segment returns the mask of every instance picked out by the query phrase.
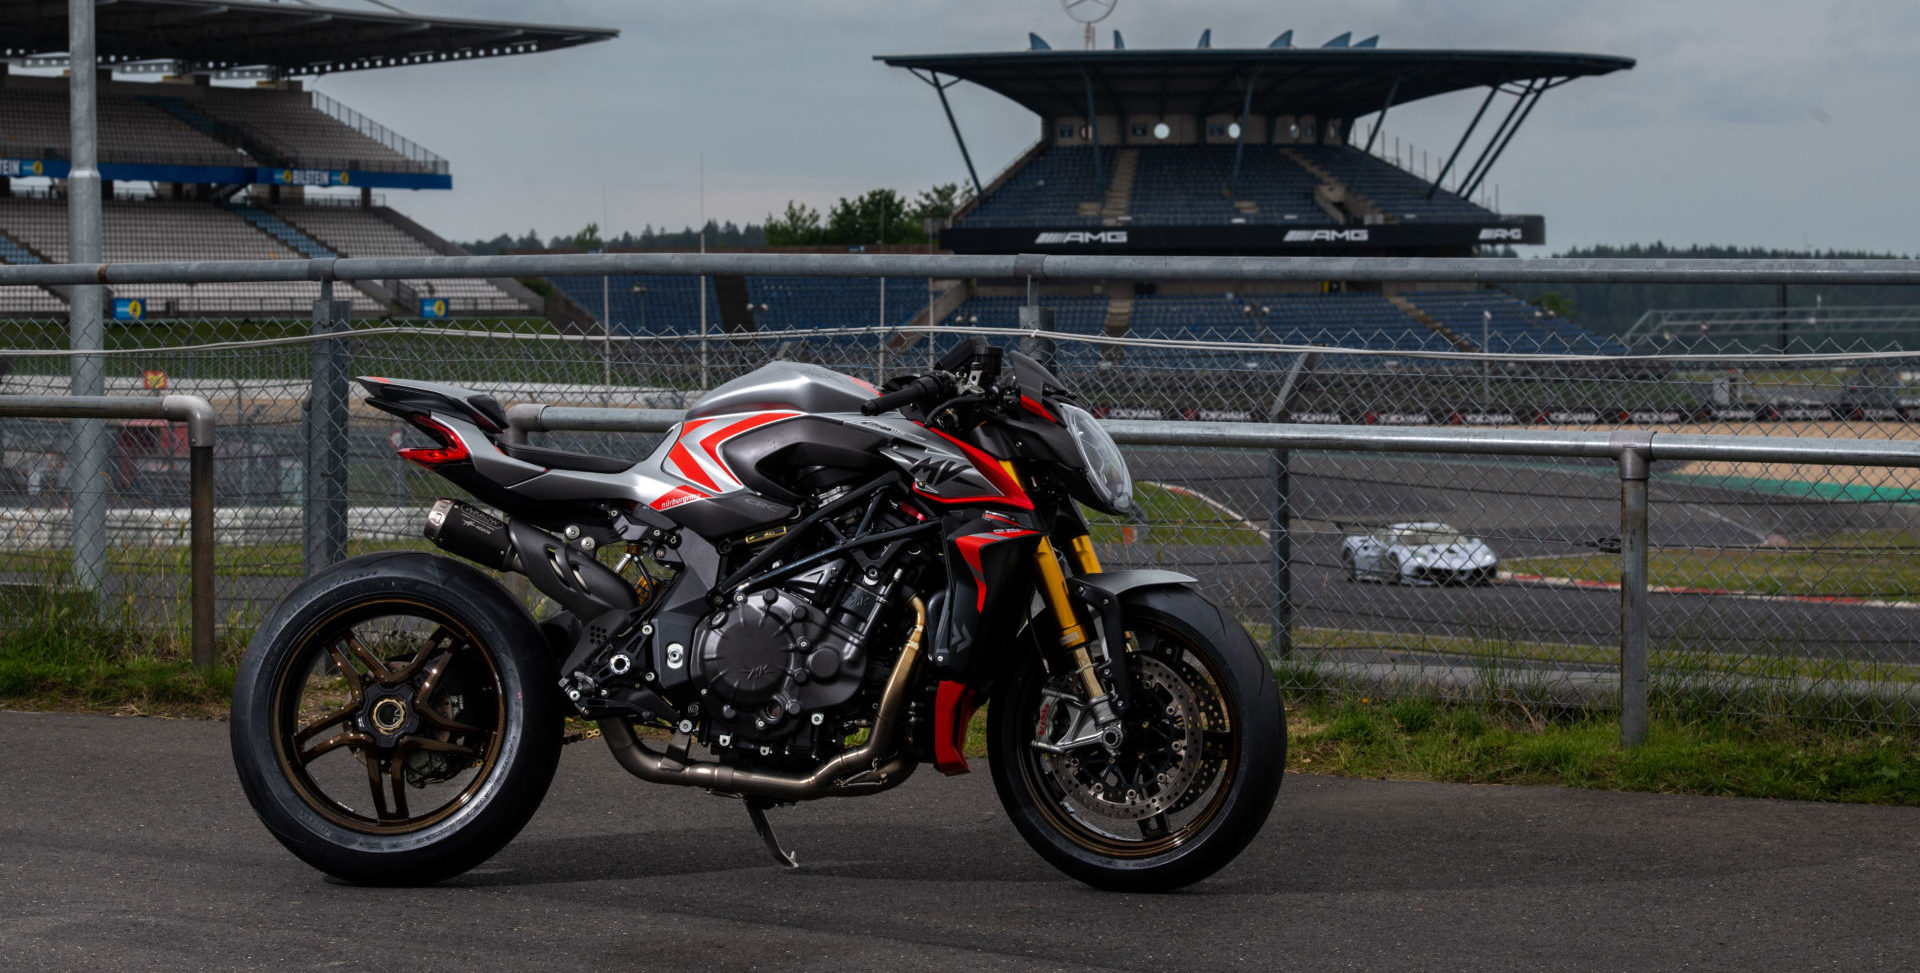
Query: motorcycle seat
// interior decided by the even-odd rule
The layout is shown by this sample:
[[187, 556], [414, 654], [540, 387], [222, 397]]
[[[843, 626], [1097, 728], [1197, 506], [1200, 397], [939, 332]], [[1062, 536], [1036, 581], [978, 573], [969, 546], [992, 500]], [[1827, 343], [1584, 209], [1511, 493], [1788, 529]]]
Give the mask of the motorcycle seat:
[[582, 472], [607, 474], [622, 472], [632, 467], [634, 462], [619, 459], [530, 445], [501, 444], [500, 449], [509, 457], [546, 468]]

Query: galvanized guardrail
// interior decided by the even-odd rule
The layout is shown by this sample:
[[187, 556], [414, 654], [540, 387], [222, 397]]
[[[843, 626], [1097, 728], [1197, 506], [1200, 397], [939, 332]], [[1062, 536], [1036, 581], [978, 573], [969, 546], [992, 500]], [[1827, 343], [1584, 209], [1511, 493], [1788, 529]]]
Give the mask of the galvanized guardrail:
[[[1291, 540], [1283, 472], [1287, 451], [1319, 451], [1490, 455], [1613, 460], [1620, 484], [1621, 566], [1619, 647], [1621, 743], [1630, 747], [1645, 741], [1648, 725], [1648, 482], [1651, 463], [1699, 461], [1804, 463], [1883, 467], [1920, 467], [1920, 442], [1672, 434], [1632, 430], [1604, 432], [1399, 428], [1367, 426], [1108, 420], [1103, 425], [1124, 445], [1270, 450], [1276, 457], [1274, 519], [1269, 533], [1275, 589], [1273, 629], [1283, 645], [1291, 628], [1289, 562]], [[668, 431], [683, 415], [673, 410], [570, 407], [523, 404], [508, 409], [509, 440], [524, 444], [530, 432], [569, 431], [659, 433]]]
[[1055, 280], [1151, 280], [1322, 281], [1507, 283], [1514, 282], [1758, 283], [1800, 285], [1920, 285], [1920, 260], [1479, 258], [1004, 255], [692, 253], [609, 253], [436, 257], [10, 265], [0, 266], [0, 284], [57, 285], [223, 282], [259, 282], [625, 275], [699, 275], [963, 278]]
[[[158, 398], [92, 396], [0, 395], [0, 417], [24, 418], [115, 419], [160, 419], [187, 424], [189, 441], [191, 656], [194, 667], [205, 670], [215, 662], [214, 617], [215, 578], [214, 563], [214, 446], [216, 431], [215, 415], [209, 403], [199, 396], [174, 394]], [[96, 584], [100, 579], [84, 579]]]

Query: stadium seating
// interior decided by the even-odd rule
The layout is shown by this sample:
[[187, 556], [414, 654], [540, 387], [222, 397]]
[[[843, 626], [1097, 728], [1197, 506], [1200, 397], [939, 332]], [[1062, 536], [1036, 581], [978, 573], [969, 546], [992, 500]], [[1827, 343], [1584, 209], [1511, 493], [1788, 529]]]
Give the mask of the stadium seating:
[[[212, 166], [250, 165], [250, 161], [231, 145], [225, 144], [156, 108], [122, 92], [125, 85], [104, 85], [98, 104], [98, 148], [100, 161]], [[70, 144], [68, 86], [64, 79], [8, 76], [0, 79], [0, 155], [22, 158], [67, 158]]]
[[[699, 333], [701, 278], [690, 276], [613, 275], [609, 277], [556, 276], [549, 281], [564, 295], [596, 318], [602, 316], [604, 303], [614, 332], [639, 335], [686, 335]], [[709, 277], [706, 282], [708, 331], [717, 334], [722, 328], [718, 302]]]
[[[1314, 203], [1314, 191], [1322, 179], [1290, 156], [1294, 152], [1376, 204], [1389, 222], [1482, 222], [1497, 218], [1492, 212], [1444, 190], [1427, 197], [1431, 184], [1388, 162], [1349, 147], [1316, 145], [1208, 145], [1127, 146], [1138, 151], [1138, 164], [1129, 198], [1126, 222], [1136, 226], [1337, 225], [1337, 220]], [[1104, 201], [1119, 147], [1108, 147], [1101, 153], [1106, 171], [1095, 181], [1089, 146], [1052, 146], [1030, 161], [961, 222], [968, 227], [1098, 225], [1100, 216], [1081, 214], [1081, 204]], [[1233, 178], [1236, 153], [1240, 160], [1238, 179]]]
[[1130, 335], [1140, 337], [1325, 345], [1330, 347], [1409, 351], [1454, 351], [1446, 338], [1414, 319], [1380, 295], [1371, 294], [1227, 294], [1136, 297]]
[[[1103, 334], [1109, 307], [1108, 297], [1094, 295], [1072, 296], [1062, 295], [1040, 296], [1039, 306], [1054, 310], [1054, 330], [1065, 333]], [[1013, 296], [982, 296], [976, 295], [963, 302], [939, 323], [949, 327], [1020, 328], [1019, 309], [1026, 304], [1025, 298]], [[1082, 342], [1061, 342], [1057, 349], [1058, 359], [1067, 367], [1091, 365], [1099, 357], [1099, 346]], [[1009, 346], [1015, 346], [1017, 339], [995, 337], [990, 340]], [[958, 339], [946, 336], [938, 347], [942, 352]]]
[[[322, 109], [318, 94], [304, 91], [117, 82], [100, 87], [98, 107], [99, 156], [102, 162], [216, 166], [257, 165], [398, 172], [445, 172], [445, 161], [415, 146], [412, 159]], [[65, 79], [22, 76], [0, 76], [0, 156], [23, 158], [67, 158], [70, 143], [68, 91]], [[341, 106], [333, 108], [372, 131], [378, 127]]]
[[[39, 287], [23, 286], [0, 286], [0, 314], [15, 315], [42, 313], [60, 313], [65, 311], [67, 305], [55, 295]], [[0, 264], [37, 264], [43, 262], [40, 258], [3, 234], [0, 234]]]
[[1019, 169], [1014, 175], [961, 222], [973, 227], [1056, 225], [1100, 225], [1099, 215], [1084, 216], [1079, 214], [1080, 203], [1097, 203], [1104, 200], [1118, 153], [1110, 149], [1101, 153], [1102, 171], [1095, 175], [1093, 149], [1087, 146], [1055, 146], [1051, 146]]
[[[299, 259], [300, 255], [252, 227], [227, 207], [212, 204], [153, 201], [135, 202], [117, 200], [103, 204], [104, 257], [109, 261], [226, 260]], [[150, 315], [225, 313], [309, 313], [320, 292], [317, 281], [126, 285], [113, 288], [117, 297], [136, 297], [146, 302]], [[68, 253], [68, 220], [65, 201], [48, 199], [0, 198], [0, 228], [49, 260], [64, 263]], [[356, 313], [379, 312], [378, 305], [362, 295], [350, 291]]]
[[1303, 158], [1327, 171], [1378, 206], [1389, 222], [1480, 222], [1496, 219], [1496, 214], [1443, 189], [1427, 198], [1433, 184], [1390, 163], [1350, 147], [1323, 145], [1299, 145], [1291, 147]]
[[846, 327], [903, 326], [928, 308], [928, 289], [925, 279], [885, 279], [885, 316], [881, 312], [881, 282], [869, 278], [749, 277], [747, 285], [757, 327], [762, 330], [780, 330], [825, 327]]
[[[333, 252], [349, 257], [428, 257], [441, 255], [431, 247], [370, 211], [354, 207], [283, 205], [269, 208], [270, 214]], [[525, 307], [516, 299], [484, 279], [435, 279], [402, 281], [422, 298], [446, 298], [451, 313], [524, 313]]]
[[1135, 225], [1335, 225], [1335, 220], [1316, 205], [1312, 195], [1319, 180], [1273, 146], [1245, 146], [1237, 182], [1232, 179], [1235, 147], [1228, 145], [1143, 147], [1129, 205], [1129, 221]]
[[1543, 353], [1626, 354], [1629, 348], [1617, 338], [1597, 335], [1499, 290], [1413, 292], [1404, 296], [1414, 305], [1477, 348], [1500, 353]]
[[379, 171], [433, 171], [432, 163], [415, 161], [347, 125], [315, 107], [313, 92], [222, 88], [199, 89], [192, 104], [211, 117], [258, 136], [303, 168], [348, 169]]

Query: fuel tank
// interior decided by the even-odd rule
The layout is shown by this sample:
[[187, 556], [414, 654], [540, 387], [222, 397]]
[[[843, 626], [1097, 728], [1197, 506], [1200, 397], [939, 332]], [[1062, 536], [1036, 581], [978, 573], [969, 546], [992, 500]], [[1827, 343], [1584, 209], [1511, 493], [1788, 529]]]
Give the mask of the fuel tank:
[[879, 390], [858, 379], [811, 364], [773, 363], [716, 388], [689, 409], [687, 416], [633, 472], [651, 487], [639, 498], [654, 510], [706, 537], [722, 536], [751, 530], [790, 518], [806, 497], [838, 485], [864, 482], [892, 467], [908, 473], [918, 494], [942, 505], [984, 504], [1031, 509], [1031, 501], [996, 460], [972, 446], [896, 414], [866, 417], [857, 410]]

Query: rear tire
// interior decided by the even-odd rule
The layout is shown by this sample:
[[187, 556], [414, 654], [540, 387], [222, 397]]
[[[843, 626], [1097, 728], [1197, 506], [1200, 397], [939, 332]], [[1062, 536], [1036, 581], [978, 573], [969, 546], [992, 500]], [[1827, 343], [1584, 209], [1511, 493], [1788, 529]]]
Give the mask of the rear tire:
[[230, 740], [240, 781], [261, 820], [278, 840], [303, 861], [346, 881], [371, 885], [427, 885], [463, 872], [493, 856], [531, 819], [552, 780], [561, 746], [561, 714], [550, 666], [534, 623], [503, 588], [476, 569], [448, 558], [409, 551], [355, 557], [310, 578], [274, 610], [250, 644], [236, 679]]
[[1095, 744], [1061, 755], [1042, 753], [1030, 744], [1048, 732], [1060, 713], [1048, 690], [1077, 694], [1072, 673], [1048, 674], [1036, 652], [1029, 653], [997, 689], [988, 711], [990, 768], [1001, 802], [1024, 839], [1059, 870], [1094, 887], [1122, 891], [1167, 892], [1206, 878], [1233, 860], [1253, 839], [1271, 811], [1284, 771], [1286, 730], [1282, 704], [1272, 672], [1246, 632], [1198, 594], [1185, 588], [1157, 588], [1129, 593], [1122, 615], [1128, 631], [1134, 703], [1124, 720], [1128, 736], [1116, 756]]

